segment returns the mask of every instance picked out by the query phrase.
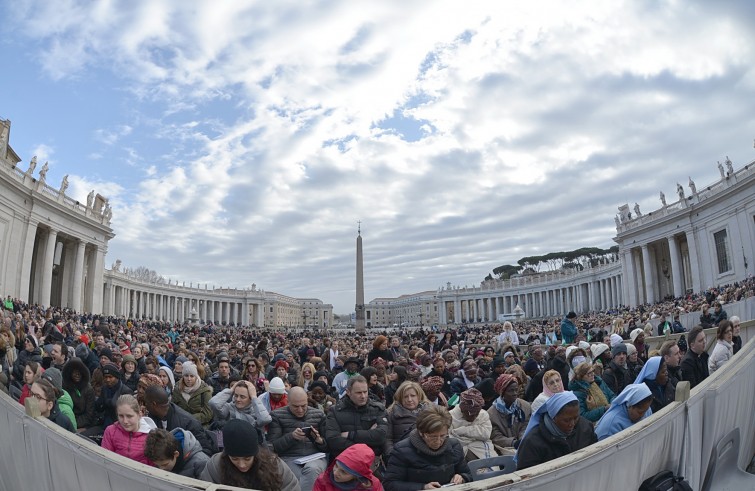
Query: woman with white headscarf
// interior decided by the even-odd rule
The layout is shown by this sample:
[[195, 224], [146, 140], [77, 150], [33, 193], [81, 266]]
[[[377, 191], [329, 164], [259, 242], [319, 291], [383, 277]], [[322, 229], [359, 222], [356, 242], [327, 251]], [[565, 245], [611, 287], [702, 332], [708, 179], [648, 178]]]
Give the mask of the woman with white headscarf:
[[586, 447], [596, 442], [597, 438], [591, 423], [579, 415], [579, 405], [576, 396], [571, 392], [567, 391], [555, 394], [532, 415], [516, 454], [517, 470], [522, 470], [558, 458]]
[[639, 384], [630, 384], [614, 399], [610, 407], [599, 421], [595, 431], [599, 441], [607, 438], [627, 428], [652, 414], [650, 407], [653, 399], [651, 391], [643, 382]]

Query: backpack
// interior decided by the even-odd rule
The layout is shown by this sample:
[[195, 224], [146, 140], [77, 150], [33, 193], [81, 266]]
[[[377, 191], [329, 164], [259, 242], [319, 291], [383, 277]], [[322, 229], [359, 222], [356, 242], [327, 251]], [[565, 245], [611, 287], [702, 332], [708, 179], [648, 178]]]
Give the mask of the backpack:
[[681, 476], [675, 476], [672, 471], [663, 471], [645, 480], [640, 486], [639, 491], [692, 491], [692, 489], [688, 482]]

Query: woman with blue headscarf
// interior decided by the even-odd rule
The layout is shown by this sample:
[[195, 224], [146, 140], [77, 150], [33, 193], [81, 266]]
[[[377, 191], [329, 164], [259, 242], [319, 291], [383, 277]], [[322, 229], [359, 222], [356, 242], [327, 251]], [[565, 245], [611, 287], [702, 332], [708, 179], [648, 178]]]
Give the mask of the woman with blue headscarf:
[[595, 431], [599, 441], [607, 438], [625, 429], [652, 414], [650, 407], [653, 399], [651, 391], [643, 382], [639, 384], [630, 384], [614, 399], [610, 407], [599, 421]]
[[584, 418], [580, 416], [578, 400], [572, 392], [567, 391], [555, 394], [532, 415], [518, 449], [516, 457], [517, 465], [517, 470], [528, 468], [563, 456], [586, 447], [598, 441], [591, 423]]
[[651, 407], [654, 414], [664, 407], [674, 401], [675, 397], [675, 385], [672, 384], [668, 375], [668, 368], [664, 359], [661, 355], [650, 358], [645, 364], [635, 380], [635, 384], [645, 383], [650, 390], [653, 396]]

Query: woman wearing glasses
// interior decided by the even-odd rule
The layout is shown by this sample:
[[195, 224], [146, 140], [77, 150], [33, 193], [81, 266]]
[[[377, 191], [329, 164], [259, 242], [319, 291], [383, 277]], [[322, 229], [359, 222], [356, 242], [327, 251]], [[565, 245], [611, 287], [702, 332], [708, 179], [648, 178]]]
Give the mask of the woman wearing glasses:
[[608, 409], [615, 396], [615, 395], [600, 377], [595, 375], [594, 368], [592, 364], [588, 362], [584, 362], [577, 365], [574, 369], [574, 378], [569, 385], [569, 390], [572, 391], [577, 398], [579, 403], [579, 415], [591, 422], [596, 423]]
[[64, 415], [60, 410], [58, 406], [55, 387], [47, 380], [41, 379], [34, 382], [30, 389], [29, 397], [33, 398], [37, 403], [41, 416], [45, 417], [72, 433], [76, 433], [71, 421], [68, 416]]
[[446, 484], [460, 484], [471, 481], [471, 473], [465, 460], [462, 446], [456, 438], [449, 438], [449, 432], [452, 422], [451, 416], [445, 408], [435, 405], [430, 405], [418, 414], [415, 429], [410, 432], [408, 437], [396, 443], [391, 454], [383, 480], [385, 488], [390, 491], [397, 491], [438, 488]]

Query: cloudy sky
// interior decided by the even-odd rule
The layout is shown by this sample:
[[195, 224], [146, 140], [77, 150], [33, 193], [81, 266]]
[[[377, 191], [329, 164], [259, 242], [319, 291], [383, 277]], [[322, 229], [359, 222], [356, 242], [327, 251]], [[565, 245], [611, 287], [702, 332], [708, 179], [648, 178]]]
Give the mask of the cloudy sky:
[[428, 1], [375, 2], [45, 1], [4, 1], [0, 7], [0, 59], [3, 65], [0, 117], [12, 120], [11, 144], [27, 165], [33, 155], [50, 162], [48, 181], [55, 186], [69, 173], [69, 194], [83, 201], [91, 188], [111, 198], [115, 239], [110, 242], [106, 265], [120, 258], [127, 267], [146, 266], [174, 280], [263, 289], [333, 303], [338, 314], [353, 311], [357, 220], [362, 220], [366, 299], [435, 289], [445, 283], [476, 285], [495, 267], [531, 255], [588, 246], [611, 247], [618, 205], [637, 202], [644, 213], [660, 206], [659, 190], [674, 202], [676, 183], [692, 177], [700, 188], [718, 179], [717, 161], [729, 156], [737, 169], [755, 159], [755, 3], [747, 1], [486, 2]]

